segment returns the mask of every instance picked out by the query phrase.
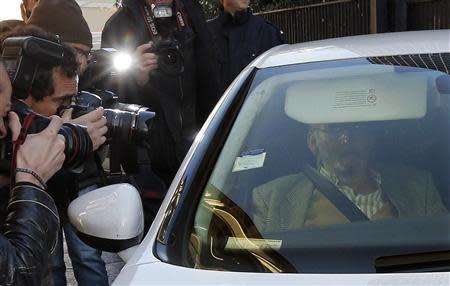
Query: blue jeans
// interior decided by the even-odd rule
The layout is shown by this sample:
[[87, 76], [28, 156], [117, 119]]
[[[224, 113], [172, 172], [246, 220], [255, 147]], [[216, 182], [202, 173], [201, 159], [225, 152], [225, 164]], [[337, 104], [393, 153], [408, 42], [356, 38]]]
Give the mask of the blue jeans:
[[67, 285], [65, 273], [66, 269], [64, 260], [62, 228], [64, 230], [69, 256], [71, 260], [75, 277], [79, 286], [90, 285], [109, 285], [105, 264], [101, 257], [101, 251], [95, 249], [82, 242], [75, 233], [71, 225], [68, 223], [61, 228], [57, 245], [52, 257], [51, 275], [52, 275], [54, 286], [63, 286]]

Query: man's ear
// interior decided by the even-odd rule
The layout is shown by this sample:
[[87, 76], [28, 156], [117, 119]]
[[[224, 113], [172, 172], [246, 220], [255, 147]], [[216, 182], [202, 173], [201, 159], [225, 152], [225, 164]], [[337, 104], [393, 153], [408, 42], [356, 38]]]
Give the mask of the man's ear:
[[317, 155], [317, 139], [314, 133], [310, 130], [307, 135], [307, 141], [308, 147], [313, 154], [316, 155]]

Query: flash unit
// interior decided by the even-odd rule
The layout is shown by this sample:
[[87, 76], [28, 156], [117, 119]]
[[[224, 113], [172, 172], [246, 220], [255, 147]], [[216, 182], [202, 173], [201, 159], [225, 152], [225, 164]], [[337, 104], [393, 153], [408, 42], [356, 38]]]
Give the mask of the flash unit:
[[132, 58], [130, 54], [120, 52], [116, 54], [113, 59], [113, 64], [115, 69], [120, 72], [127, 70], [131, 67], [132, 62]]
[[159, 4], [157, 5], [152, 5], [153, 7], [153, 14], [155, 18], [168, 18], [173, 16], [172, 4]]

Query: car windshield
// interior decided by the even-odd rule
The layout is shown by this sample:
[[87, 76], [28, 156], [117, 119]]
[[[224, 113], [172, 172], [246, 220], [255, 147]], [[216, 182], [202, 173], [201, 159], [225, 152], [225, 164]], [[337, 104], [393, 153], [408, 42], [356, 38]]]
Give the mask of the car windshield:
[[437, 271], [450, 268], [448, 253], [450, 249], [449, 196], [449, 109], [450, 77], [445, 73], [436, 70], [396, 65], [376, 64], [368, 59], [354, 59], [259, 69], [245, 95], [245, 100], [222, 149], [198, 205], [190, 237], [188, 252], [190, 263], [196, 268], [233, 271], [325, 273], [359, 273], [405, 271]]

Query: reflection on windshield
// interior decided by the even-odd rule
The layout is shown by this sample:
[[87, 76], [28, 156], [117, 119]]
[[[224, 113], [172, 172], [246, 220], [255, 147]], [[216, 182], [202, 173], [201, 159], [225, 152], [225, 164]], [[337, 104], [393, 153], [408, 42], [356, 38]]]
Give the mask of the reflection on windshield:
[[[191, 250], [196, 258], [196, 268], [207, 268], [211, 262], [216, 265], [214, 269], [230, 270], [230, 265], [239, 265], [234, 271], [247, 271], [280, 273], [285, 272], [295, 272], [295, 268], [285, 259], [273, 249], [279, 248], [280, 241], [275, 241], [265, 240], [261, 235], [247, 214], [238, 207], [234, 202], [224, 195], [213, 186], [209, 185], [202, 200], [197, 214], [198, 222], [204, 219], [205, 215], [210, 217], [209, 223], [214, 224], [215, 228], [210, 228], [208, 234], [208, 229], [200, 224], [195, 224], [195, 231], [191, 237]], [[207, 240], [209, 242], [202, 246], [201, 240]]]
[[[375, 271], [374, 261], [378, 257], [420, 252], [449, 250], [449, 244], [436, 243], [449, 236], [449, 228], [436, 227], [427, 233], [428, 237], [411, 236], [411, 228], [419, 233], [426, 216], [430, 225], [434, 225], [431, 219], [447, 215], [449, 203], [449, 121], [448, 76], [438, 72], [414, 68], [401, 68], [358, 64], [346, 68], [338, 67], [305, 72], [280, 68], [278, 76], [272, 69], [269, 77], [264, 77], [264, 70], [258, 74], [221, 153], [197, 211], [191, 236], [190, 253], [194, 267], [207, 269], [264, 272], [321, 272], [334, 273]], [[333, 255], [338, 255], [344, 245], [353, 262], [336, 264], [330, 261]], [[323, 232], [332, 235], [324, 249], [323, 242], [307, 241], [307, 237]], [[375, 228], [385, 234], [382, 239], [373, 240]], [[399, 239], [407, 233], [400, 245], [393, 238]], [[400, 231], [404, 227], [408, 227], [408, 231]], [[361, 226], [356, 232], [354, 226]]]

